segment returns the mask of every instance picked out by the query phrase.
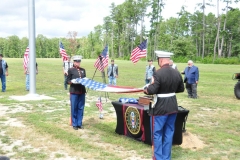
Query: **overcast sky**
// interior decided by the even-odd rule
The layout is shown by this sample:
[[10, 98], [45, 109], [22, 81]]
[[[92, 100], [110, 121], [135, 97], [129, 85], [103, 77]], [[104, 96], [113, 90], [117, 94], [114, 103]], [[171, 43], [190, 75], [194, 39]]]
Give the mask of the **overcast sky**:
[[[36, 35], [41, 34], [49, 38], [58, 37], [66, 37], [69, 31], [78, 31], [78, 37], [86, 36], [93, 30], [95, 26], [103, 24], [103, 18], [110, 15], [110, 9], [109, 7], [113, 1], [117, 5], [121, 4], [126, 0], [35, 0], [35, 11]], [[0, 37], [5, 37], [15, 35], [19, 36], [20, 38], [24, 37], [28, 37], [28, 0], [1, 0], [0, 7]], [[180, 11], [181, 6], [183, 5], [187, 6], [186, 10], [192, 13], [196, 8], [196, 3], [201, 3], [203, 0], [165, 0], [165, 7], [162, 14], [165, 19], [171, 17], [177, 17], [176, 13]], [[207, 7], [207, 12], [211, 12], [216, 13], [216, 7]], [[240, 8], [240, 4], [232, 4], [231, 6], [235, 8]]]

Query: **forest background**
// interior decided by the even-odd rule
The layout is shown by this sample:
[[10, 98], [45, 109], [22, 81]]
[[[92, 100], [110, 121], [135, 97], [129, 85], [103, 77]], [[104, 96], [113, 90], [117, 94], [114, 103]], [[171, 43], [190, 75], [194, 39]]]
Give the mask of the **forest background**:
[[[77, 38], [77, 31], [69, 31], [66, 37], [62, 38], [48, 38], [41, 34], [36, 35], [36, 58], [58, 58], [62, 56], [59, 53], [59, 42], [62, 42], [68, 54], [72, 56], [79, 54], [88, 59], [97, 58], [102, 51], [105, 45], [109, 46], [109, 58], [129, 60], [131, 51], [142, 42], [144, 38], [148, 38], [147, 59], [155, 59], [154, 50], [160, 50], [169, 51], [175, 54], [173, 58], [174, 62], [185, 62], [190, 59], [198, 63], [231, 64], [240, 64], [240, 46], [239, 42], [240, 38], [240, 12], [239, 8], [235, 8], [229, 7], [229, 4], [240, 2], [237, 0], [222, 0], [225, 5], [224, 11], [219, 14], [220, 10], [219, 5], [219, 0], [217, 0], [217, 5], [215, 8], [217, 11], [217, 15], [211, 13], [205, 14], [206, 7], [212, 6], [211, 1], [201, 3], [197, 4], [197, 9], [193, 14], [185, 10], [186, 6], [182, 6], [177, 18], [173, 17], [165, 19], [160, 15], [165, 5], [163, 0], [127, 0], [120, 5], [110, 4], [110, 16], [104, 17], [102, 25], [95, 26], [93, 31], [89, 33], [86, 37]], [[5, 57], [14, 58], [22, 58], [28, 44], [28, 37], [19, 38], [15, 35], [4, 38], [0, 36], [0, 51]], [[146, 23], [150, 23], [150, 29], [146, 30]], [[151, 20], [148, 22], [145, 21], [146, 17]]]

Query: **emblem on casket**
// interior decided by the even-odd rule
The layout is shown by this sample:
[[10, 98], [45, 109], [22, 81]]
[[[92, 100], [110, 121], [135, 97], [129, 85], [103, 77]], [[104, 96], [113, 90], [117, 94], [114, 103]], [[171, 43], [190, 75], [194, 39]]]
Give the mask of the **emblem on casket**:
[[126, 110], [125, 115], [125, 119], [126, 125], [128, 129], [131, 133], [135, 135], [139, 133], [140, 131], [140, 125], [141, 123], [140, 114], [137, 108], [133, 107], [128, 107]]

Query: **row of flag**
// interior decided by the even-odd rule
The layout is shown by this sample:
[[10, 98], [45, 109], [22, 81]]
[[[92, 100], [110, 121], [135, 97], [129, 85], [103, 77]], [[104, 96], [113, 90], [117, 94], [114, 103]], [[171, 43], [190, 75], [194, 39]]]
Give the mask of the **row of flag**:
[[[147, 40], [144, 40], [140, 45], [133, 49], [132, 53], [131, 51], [131, 55], [130, 59], [134, 64], [138, 62], [139, 60], [140, 59], [147, 56]], [[98, 70], [102, 72], [108, 65], [108, 58], [109, 60], [108, 51], [108, 46], [106, 45], [102, 52], [97, 59], [94, 65], [94, 67], [98, 69]], [[68, 56], [64, 47], [62, 43], [63, 42], [60, 42], [59, 47], [59, 51], [63, 61], [66, 61]], [[29, 47], [27, 47], [25, 51], [24, 56], [23, 65], [25, 70], [26, 70], [28, 61], [29, 61]]]
[[[134, 64], [138, 62], [139, 60], [140, 59], [147, 56], [147, 40], [144, 40], [141, 44], [134, 49], [133, 50], [131, 53], [131, 55], [130, 59]], [[108, 51], [108, 47], [107, 45], [99, 56], [97, 60], [94, 65], [94, 67], [98, 69], [99, 71], [103, 71], [106, 66], [108, 66], [108, 58], [109, 60]]]
[[[145, 40], [131, 52], [131, 56], [130, 58], [131, 60], [134, 64], [138, 62], [140, 58], [146, 57], [147, 55], [147, 40]], [[106, 45], [102, 52], [99, 56], [94, 65], [95, 68], [102, 72], [104, 71], [104, 68], [108, 66], [108, 58], [109, 60], [108, 51], [108, 46]], [[68, 56], [64, 47], [62, 43], [63, 42], [60, 42], [59, 47], [59, 51], [63, 61], [66, 61]], [[28, 46], [25, 51], [24, 55], [23, 64], [25, 70], [26, 70], [29, 60], [29, 46]], [[99, 97], [96, 103], [96, 106], [99, 110], [99, 114], [100, 112], [99, 118], [102, 119], [103, 117], [103, 112], [102, 114], [103, 109], [102, 100], [101, 102], [101, 97]]]
[[[61, 43], [63, 42], [60, 42], [59, 47], [59, 51], [63, 61], [66, 61], [68, 56], [65, 49], [64, 48], [63, 44]], [[28, 62], [29, 62], [29, 46], [27, 46], [27, 47], [24, 54], [23, 63], [24, 70], [26, 70]]]

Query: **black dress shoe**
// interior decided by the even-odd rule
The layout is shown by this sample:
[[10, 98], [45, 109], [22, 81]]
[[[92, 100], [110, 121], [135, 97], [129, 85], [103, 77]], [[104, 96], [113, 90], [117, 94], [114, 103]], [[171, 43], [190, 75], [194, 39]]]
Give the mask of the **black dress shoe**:
[[78, 127], [74, 126], [73, 127], [74, 130], [78, 130]]
[[80, 129], [84, 129], [84, 127], [82, 126], [76, 126]]

